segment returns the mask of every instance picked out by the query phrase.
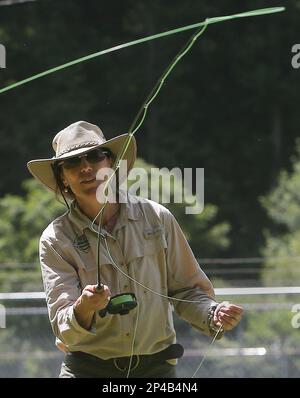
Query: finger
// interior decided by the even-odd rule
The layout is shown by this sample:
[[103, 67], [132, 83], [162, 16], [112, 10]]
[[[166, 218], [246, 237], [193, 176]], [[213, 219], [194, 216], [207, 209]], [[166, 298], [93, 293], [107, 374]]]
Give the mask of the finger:
[[242, 315], [242, 313], [240, 312], [230, 310], [232, 309], [225, 308], [221, 308], [219, 312], [218, 313], [222, 312], [233, 317], [241, 317]]
[[218, 321], [214, 323], [216, 324], [215, 325], [218, 327], [222, 327], [223, 330], [226, 331], [232, 330], [234, 327], [232, 325], [225, 321]]
[[218, 319], [224, 319], [230, 323], [234, 323], [236, 325], [240, 322], [241, 318], [241, 316], [237, 315], [232, 316], [232, 315], [224, 313], [220, 311], [218, 315]]
[[220, 303], [219, 303], [216, 308], [217, 311], [224, 307], [228, 307], [229, 306], [229, 302], [225, 301], [224, 301]]
[[239, 323], [240, 319], [238, 319], [231, 317], [226, 314], [220, 314], [220, 317], [219, 315], [218, 319], [222, 324], [231, 325], [229, 326], [234, 327]]
[[95, 286], [97, 285], [86, 285], [83, 290], [84, 291], [88, 291], [92, 293], [94, 293], [95, 289]]
[[104, 286], [102, 283], [99, 287], [99, 285], [91, 285], [92, 289], [94, 293], [98, 293], [98, 294], [103, 292], [104, 288]]
[[218, 321], [213, 323], [215, 324], [215, 325], [220, 328], [221, 326], [223, 329], [223, 325]]
[[231, 304], [227, 307], [226, 308], [230, 309], [230, 310], [240, 314], [241, 312], [242, 314], [244, 310], [243, 307], [233, 304]]
[[108, 287], [109, 286], [103, 285], [102, 285], [100, 290], [98, 287], [98, 285], [94, 285], [92, 286], [93, 290], [93, 293], [100, 295], [104, 295], [106, 298], [109, 294], [110, 296], [110, 291]]
[[104, 297], [106, 297], [106, 298], [111, 296], [111, 294], [110, 290], [106, 285], [103, 292]]
[[243, 307], [239, 305], [233, 304], [226, 301], [219, 303], [217, 307], [217, 309], [226, 308], [230, 308], [230, 309], [238, 311], [238, 312], [243, 311]]
[[241, 319], [241, 315], [234, 312], [229, 312], [222, 309], [218, 312], [217, 317], [221, 316], [225, 316], [226, 318], [229, 317], [235, 319]]

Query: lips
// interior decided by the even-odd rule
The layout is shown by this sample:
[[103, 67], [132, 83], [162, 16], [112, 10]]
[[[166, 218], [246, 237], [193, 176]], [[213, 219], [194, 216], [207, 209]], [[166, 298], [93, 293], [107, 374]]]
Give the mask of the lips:
[[89, 184], [94, 182], [95, 180], [96, 182], [96, 178], [95, 177], [91, 177], [89, 178], [88, 178], [84, 180], [81, 181], [82, 184]]

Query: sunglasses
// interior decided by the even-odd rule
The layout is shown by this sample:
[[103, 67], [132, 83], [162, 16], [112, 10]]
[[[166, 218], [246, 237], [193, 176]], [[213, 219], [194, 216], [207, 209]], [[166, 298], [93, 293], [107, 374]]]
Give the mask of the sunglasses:
[[90, 163], [96, 163], [102, 161], [106, 158], [111, 156], [111, 152], [108, 150], [99, 148], [78, 156], [72, 157], [64, 160], [57, 163], [58, 166], [61, 166], [66, 169], [71, 169], [79, 166], [81, 162], [82, 158], [84, 158]]

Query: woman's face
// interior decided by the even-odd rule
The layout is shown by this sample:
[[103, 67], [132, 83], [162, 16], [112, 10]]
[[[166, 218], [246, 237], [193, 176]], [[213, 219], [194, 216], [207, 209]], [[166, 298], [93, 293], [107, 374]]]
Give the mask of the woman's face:
[[105, 182], [104, 177], [97, 180], [97, 174], [100, 169], [108, 168], [112, 168], [113, 160], [110, 156], [102, 156], [89, 158], [92, 152], [91, 152], [76, 158], [72, 158], [71, 162], [62, 162], [61, 169], [61, 179], [65, 187], [71, 190], [79, 203], [89, 201], [95, 199], [96, 201], [96, 192], [99, 186]]

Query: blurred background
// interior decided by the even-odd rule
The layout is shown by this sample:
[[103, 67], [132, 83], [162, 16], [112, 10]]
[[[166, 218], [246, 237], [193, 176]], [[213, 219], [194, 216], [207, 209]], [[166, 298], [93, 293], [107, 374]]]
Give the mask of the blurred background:
[[[6, 68], [0, 69], [0, 88], [71, 60], [139, 38], [202, 21], [206, 18], [273, 6], [287, 6], [284, 13], [241, 19], [209, 26], [188, 55], [178, 64], [151, 107], [141, 130], [136, 134], [139, 158], [137, 165], [149, 170], [151, 165], [156, 167], [205, 168], [205, 208], [201, 214], [186, 216], [183, 205], [167, 205], [179, 221], [200, 264], [213, 282], [220, 299], [243, 304], [246, 311], [241, 325], [207, 350], [211, 339], [201, 335], [174, 315], [179, 340], [185, 347], [185, 355], [178, 365], [180, 377], [191, 377], [206, 353], [207, 357], [196, 377], [299, 377], [300, 366], [297, 307], [300, 302], [300, 133], [299, 91], [300, 69], [292, 66], [292, 47], [300, 41], [300, 0], [280, 1], [232, 1], [158, 0], [112, 0], [106, 3], [93, 0], [34, 0], [28, 1], [0, 0], [0, 43], [6, 48]], [[57, 377], [63, 356], [55, 347], [46, 309], [38, 258], [38, 241], [42, 231], [55, 218], [66, 210], [49, 192], [32, 179], [26, 167], [28, 160], [53, 156], [51, 145], [54, 134], [74, 121], [85, 120], [100, 126], [108, 138], [126, 132], [142, 103], [166, 67], [193, 32], [188, 31], [102, 56], [1, 94], [0, 99], [0, 320], [0, 377]]]

